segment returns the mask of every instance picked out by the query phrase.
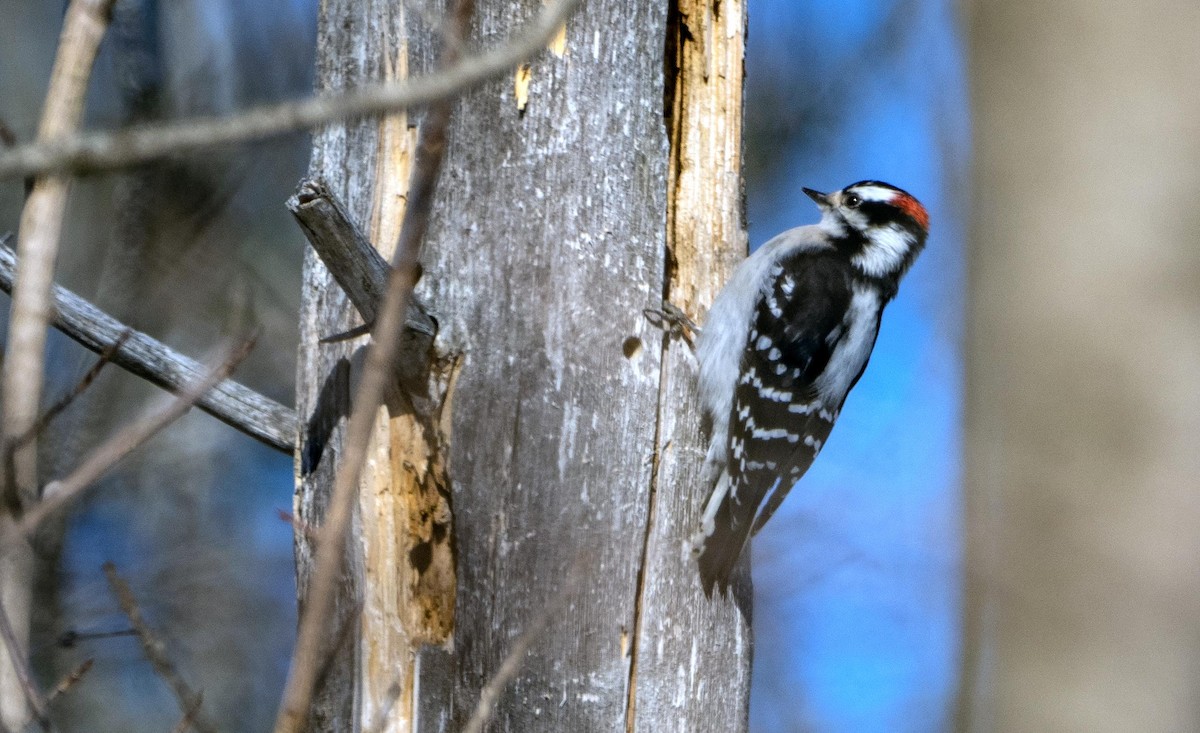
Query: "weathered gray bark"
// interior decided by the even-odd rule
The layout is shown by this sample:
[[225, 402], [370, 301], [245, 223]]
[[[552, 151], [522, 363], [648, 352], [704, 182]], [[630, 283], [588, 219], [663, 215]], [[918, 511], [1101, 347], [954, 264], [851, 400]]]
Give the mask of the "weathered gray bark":
[[980, 731], [1176, 731], [1200, 729], [1196, 692], [1200, 687], [1200, 506], [1195, 495], [1200, 468], [1200, 261], [1196, 192], [1200, 187], [1200, 5], [1185, 0], [1037, 2], [973, 3], [970, 18], [977, 146], [972, 257], [967, 422], [971, 613], [968, 672], [975, 678], [962, 728]]
[[[452, 373], [432, 389], [435, 404], [445, 398], [457, 561], [452, 638], [444, 647], [413, 650], [438, 634], [405, 620], [403, 593], [412, 570], [402, 521], [383, 521], [405, 507], [404, 430], [395, 413], [380, 422], [390, 436], [377, 441], [376, 471], [365, 479], [340, 609], [357, 623], [318, 697], [317, 728], [328, 731], [373, 723], [394, 698], [388, 730], [455, 731], [462, 727], [518, 636], [531, 629], [537, 638], [501, 695], [489, 731], [746, 730], [750, 649], [749, 625], [731, 600], [706, 601], [682, 545], [694, 528], [705, 490], [695, 482], [703, 452], [693, 388], [695, 364], [683, 344], [667, 341], [641, 314], [667, 296], [698, 317], [745, 246], [740, 213], [741, 62], [744, 15], [739, 2], [680, 9], [634, 0], [594, 0], [569, 22], [565, 34], [516, 77], [472, 91], [457, 107], [426, 248], [419, 294], [439, 323], [438, 354]], [[298, 406], [302, 422], [298, 515], [316, 523], [337, 459], [348, 366], [337, 366], [352, 345], [316, 345], [315, 340], [355, 325], [344, 297], [311, 254], [306, 264]], [[378, 245], [391, 246], [398, 230], [413, 135], [403, 117], [324, 130], [316, 138], [311, 174], [327, 182]], [[431, 70], [435, 56], [427, 19], [404, 15], [401, 2], [326, 0], [321, 23], [318, 77], [323, 87]], [[482, 1], [472, 37], [475, 43], [498, 44], [543, 4]], [[301, 594], [305, 588], [311, 548], [297, 541]]]

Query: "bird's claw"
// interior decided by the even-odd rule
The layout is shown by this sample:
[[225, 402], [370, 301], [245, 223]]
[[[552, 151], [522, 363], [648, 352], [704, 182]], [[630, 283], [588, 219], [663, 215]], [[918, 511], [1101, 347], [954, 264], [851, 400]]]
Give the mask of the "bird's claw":
[[694, 351], [695, 347], [695, 340], [702, 329], [679, 307], [668, 301], [664, 300], [661, 309], [648, 308], [643, 310], [643, 314], [652, 325], [665, 331], [669, 336], [683, 339]]

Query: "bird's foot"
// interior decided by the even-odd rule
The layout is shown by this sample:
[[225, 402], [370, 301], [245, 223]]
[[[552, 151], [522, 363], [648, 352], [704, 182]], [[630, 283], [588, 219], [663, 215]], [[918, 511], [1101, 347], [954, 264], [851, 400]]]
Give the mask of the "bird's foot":
[[694, 352], [695, 348], [695, 340], [701, 332], [700, 327], [679, 307], [668, 301], [664, 300], [661, 309], [648, 308], [643, 310], [644, 315], [652, 325], [665, 331], [669, 336], [683, 339]]

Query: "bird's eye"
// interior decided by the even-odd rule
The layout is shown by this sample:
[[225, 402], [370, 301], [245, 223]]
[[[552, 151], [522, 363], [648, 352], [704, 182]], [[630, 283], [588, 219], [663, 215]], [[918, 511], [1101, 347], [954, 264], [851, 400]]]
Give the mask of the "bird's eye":
[[843, 199], [842, 204], [847, 208], [857, 208], [862, 203], [862, 199], [858, 196], [854, 194], [847, 194]]

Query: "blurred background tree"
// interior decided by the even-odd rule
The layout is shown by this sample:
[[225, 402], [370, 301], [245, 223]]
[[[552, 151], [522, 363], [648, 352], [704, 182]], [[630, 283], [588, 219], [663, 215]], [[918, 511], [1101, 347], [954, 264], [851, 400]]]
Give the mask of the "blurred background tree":
[[1200, 493], [1200, 220], [1195, 195], [1200, 179], [1200, 5], [1184, 0], [1156, 0], [1135, 5], [1113, 1], [972, 3], [968, 14], [976, 132], [968, 353], [967, 448], [970, 614], [968, 681], [962, 724], [974, 730], [1053, 731], [1175, 731], [1200, 729], [1196, 693], [1200, 683], [1200, 573]]

